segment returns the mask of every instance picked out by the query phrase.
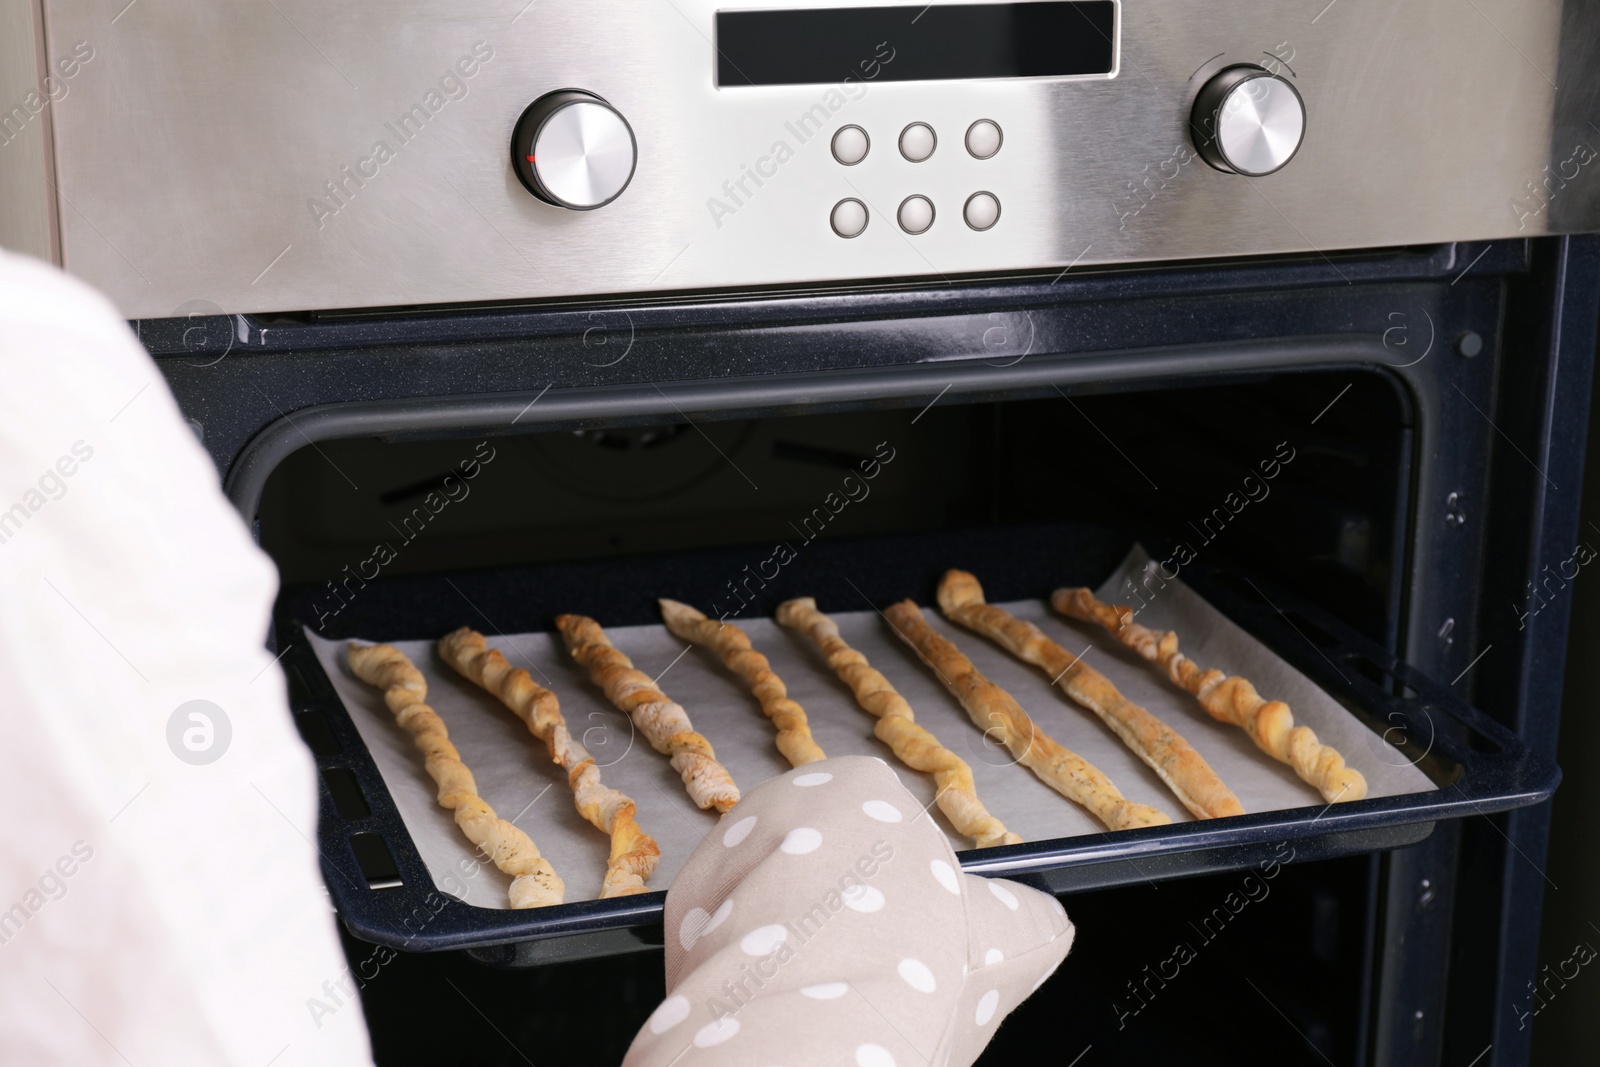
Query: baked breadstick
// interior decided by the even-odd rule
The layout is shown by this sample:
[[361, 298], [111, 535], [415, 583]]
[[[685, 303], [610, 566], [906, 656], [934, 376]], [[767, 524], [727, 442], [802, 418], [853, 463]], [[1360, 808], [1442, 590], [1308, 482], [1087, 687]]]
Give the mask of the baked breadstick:
[[825, 754], [812, 737], [804, 708], [788, 697], [786, 687], [763, 654], [754, 650], [747, 635], [734, 624], [711, 619], [690, 605], [664, 598], [658, 601], [666, 627], [679, 638], [709, 649], [719, 655], [725, 666], [748, 684], [765, 714], [778, 728], [776, 746], [793, 767], [825, 759]]
[[1018, 619], [1002, 608], [986, 603], [981, 585], [971, 573], [952, 569], [941, 580], [936, 597], [946, 617], [1000, 645], [1020, 660], [1041, 668], [1072, 699], [1091, 711], [1167, 784], [1186, 808], [1198, 818], [1216, 818], [1244, 813], [1243, 806], [1196, 750], [1187, 741], [1146, 709], [1126, 699], [1104, 675], [1086, 664], [1027, 621]]
[[611, 847], [600, 899], [646, 892], [645, 882], [656, 868], [660, 853], [658, 843], [636, 824], [636, 804], [623, 793], [602, 785], [600, 771], [582, 744], [572, 738], [555, 694], [534, 682], [526, 669], [513, 669], [501, 652], [487, 648], [484, 636], [464, 626], [438, 641], [440, 657], [462, 675], [500, 699], [546, 747], [552, 761], [566, 771], [576, 808], [586, 821], [610, 836]]
[[915, 721], [912, 707], [882, 674], [870, 666], [864, 655], [844, 642], [834, 621], [817, 609], [813, 597], [789, 600], [780, 605], [775, 616], [780, 624], [806, 634], [821, 650], [830, 669], [851, 688], [860, 706], [875, 717], [874, 733], [908, 767], [932, 775], [937, 789], [935, 802], [959, 832], [973, 839], [979, 848], [1020, 843], [1023, 839], [1011, 832], [978, 800], [970, 766]]
[[1124, 644], [1161, 668], [1173, 682], [1192, 693], [1214, 719], [1243, 728], [1262, 751], [1291, 767], [1301, 779], [1316, 788], [1329, 803], [1362, 799], [1368, 791], [1363, 774], [1347, 766], [1338, 751], [1320, 743], [1311, 727], [1294, 725], [1292, 712], [1286, 703], [1263, 699], [1249, 681], [1213, 669], [1204, 671], [1178, 651], [1178, 637], [1172, 632], [1157, 633], [1133, 622], [1132, 608], [1101, 603], [1087, 588], [1061, 588], [1052, 595], [1051, 605], [1067, 617], [1100, 624]]
[[1158, 810], [1126, 799], [1098, 769], [1039, 730], [1010, 694], [984, 677], [962, 652], [928, 625], [916, 603], [908, 599], [886, 609], [885, 616], [900, 637], [913, 647], [960, 702], [970, 718], [988, 736], [991, 732], [1023, 764], [1045, 783], [1099, 818], [1107, 827], [1114, 830], [1170, 823], [1170, 819]]
[[670, 757], [672, 767], [678, 771], [692, 800], [702, 809], [713, 808], [724, 814], [738, 802], [741, 794], [724, 767], [716, 759], [711, 743], [694, 731], [685, 710], [660, 692], [648, 676], [634, 668], [630, 659], [613, 645], [597, 621], [581, 615], [561, 615], [554, 620], [570, 653], [618, 709], [626, 712], [655, 750]]
[[428, 687], [422, 674], [403, 653], [389, 645], [358, 645], [353, 642], [347, 646], [347, 660], [353, 672], [363, 681], [383, 691], [385, 704], [425, 756], [425, 768], [437, 784], [439, 805], [454, 811], [454, 819], [465, 835], [503, 872], [513, 876], [508, 896], [512, 908], [522, 909], [563, 903], [564, 884], [525, 832], [498, 816], [477, 793], [474, 779], [450, 740], [445, 724], [425, 702]]

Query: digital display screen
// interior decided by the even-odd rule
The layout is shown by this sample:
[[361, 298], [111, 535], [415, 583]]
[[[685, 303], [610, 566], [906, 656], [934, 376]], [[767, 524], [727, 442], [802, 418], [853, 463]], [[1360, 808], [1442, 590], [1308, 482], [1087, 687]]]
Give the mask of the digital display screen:
[[727, 87], [841, 83], [846, 80], [897, 81], [1054, 77], [1108, 74], [1114, 69], [1116, 5], [1110, 0], [1043, 1], [1039, 2], [777, 10], [720, 10], [716, 15], [717, 86]]

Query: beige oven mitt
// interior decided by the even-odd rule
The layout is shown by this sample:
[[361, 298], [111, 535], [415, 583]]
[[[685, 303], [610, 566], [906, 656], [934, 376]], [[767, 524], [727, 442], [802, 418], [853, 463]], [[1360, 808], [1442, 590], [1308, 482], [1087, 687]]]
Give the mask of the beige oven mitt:
[[624, 1060], [626, 1067], [697, 1067], [701, 1065], [892, 1067], [971, 1065], [1007, 1015], [1045, 981], [1070, 950], [1075, 930], [1055, 898], [1017, 883], [962, 874], [947, 837], [882, 759], [855, 756], [810, 763], [760, 785], [721, 819], [673, 881], [665, 906], [667, 997], [641, 1029]]

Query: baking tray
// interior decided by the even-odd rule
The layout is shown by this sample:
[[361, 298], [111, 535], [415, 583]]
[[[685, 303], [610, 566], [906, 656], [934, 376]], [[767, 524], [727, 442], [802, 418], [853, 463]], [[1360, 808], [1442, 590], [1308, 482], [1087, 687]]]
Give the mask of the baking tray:
[[[1436, 820], [1530, 805], [1550, 796], [1560, 776], [1554, 765], [1526, 750], [1510, 732], [1322, 612], [1257, 577], [1198, 562], [1184, 568], [1180, 579], [1340, 703], [1433, 782], [1434, 790], [1339, 804], [1256, 812], [1233, 818], [1057, 839], [961, 853], [965, 870], [1015, 878], [1056, 893], [1245, 867], [1281, 854], [1280, 843], [1292, 842], [1297, 861], [1399, 847], [1424, 839]], [[331, 602], [325, 588], [286, 592], [277, 619], [296, 718], [322, 769], [319, 847], [330, 893], [349, 929], [363, 939], [412, 951], [466, 949], [487, 962], [514, 966], [657, 946], [664, 892], [527, 911], [472, 908], [437, 889], [355, 724], [300, 632]], [[654, 598], [674, 594], [692, 602], [742, 566], [751, 550], [729, 550], [368, 582], [336, 616], [321, 615], [323, 637], [392, 641], [435, 637], [465, 623], [491, 635], [548, 629], [553, 615], [566, 610], [594, 615], [609, 627], [659, 622]], [[1038, 597], [1063, 584], [1096, 585], [1118, 565], [1133, 539], [1114, 531], [1081, 525], [1054, 524], [811, 544], [804, 572], [778, 577], [742, 617], [764, 616], [789, 595], [814, 595], [825, 608], [870, 600], [878, 606], [909, 594], [929, 606], [937, 579], [952, 562], [983, 560], [982, 576], [991, 603]]]

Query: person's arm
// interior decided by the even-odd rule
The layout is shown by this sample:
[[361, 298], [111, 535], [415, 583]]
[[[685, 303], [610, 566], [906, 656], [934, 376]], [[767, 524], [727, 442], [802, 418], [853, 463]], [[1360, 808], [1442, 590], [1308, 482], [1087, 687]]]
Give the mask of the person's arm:
[[297, 1065], [371, 1062], [357, 986], [339, 947], [314, 848], [317, 802], [313, 763], [290, 722], [283, 677], [264, 645], [277, 575], [221, 492], [218, 473], [180, 413], [155, 364], [104, 298], [43, 263], [0, 252], [0, 808], [0, 1063]]

